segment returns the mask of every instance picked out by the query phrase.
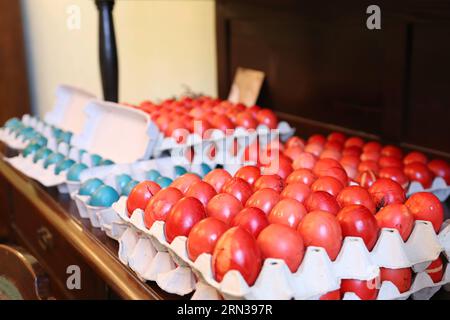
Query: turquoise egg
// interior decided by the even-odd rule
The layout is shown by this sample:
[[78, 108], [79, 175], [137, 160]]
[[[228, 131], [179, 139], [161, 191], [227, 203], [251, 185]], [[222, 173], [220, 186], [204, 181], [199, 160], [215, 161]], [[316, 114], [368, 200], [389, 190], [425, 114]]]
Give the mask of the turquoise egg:
[[104, 185], [103, 181], [97, 178], [91, 178], [93, 179], [89, 179], [83, 183], [80, 187], [79, 191], [79, 195], [89, 196], [91, 195], [99, 188], [103, 185]]
[[212, 170], [211, 167], [204, 163], [203, 163], [200, 165], [201, 169], [201, 174], [204, 176], [210, 172]]
[[186, 172], [187, 174], [187, 170], [183, 167], [178, 165], [174, 167], [174, 173], [175, 177], [178, 177], [185, 174]]
[[120, 191], [122, 191], [122, 195], [127, 196], [129, 195], [132, 190], [139, 182], [138, 181], [132, 180]]
[[157, 178], [155, 182], [160, 185], [161, 188], [165, 188], [169, 187], [173, 180], [167, 177], [166, 177], [161, 176]]
[[59, 140], [61, 135], [64, 132], [61, 129], [57, 128], [54, 127], [52, 131], [54, 138], [57, 138], [55, 139]]
[[98, 166], [99, 166], [102, 160], [102, 157], [96, 154], [92, 154], [91, 157], [91, 163], [93, 167]]
[[20, 137], [19, 136], [23, 137], [27, 139], [31, 139], [35, 133], [35, 130], [31, 127], [26, 127], [22, 128], [17, 132], [16, 137]]
[[48, 141], [47, 138], [41, 135], [38, 135], [36, 136], [31, 139], [31, 143], [35, 143], [38, 144], [42, 146], [46, 146]]
[[35, 138], [40, 135], [39, 134], [39, 133], [35, 131], [34, 130], [33, 128], [32, 130], [28, 130], [23, 133], [22, 135], [25, 141], [34, 139]]
[[12, 128], [16, 128], [22, 124], [21, 120], [20, 120], [17, 118], [11, 118], [5, 122], [4, 127], [12, 129]]
[[45, 161], [44, 162], [44, 168], [48, 168], [48, 166], [53, 164], [57, 164], [65, 159], [65, 157], [63, 154], [59, 153], [54, 153], [50, 155], [49, 155]]
[[89, 205], [99, 207], [109, 207], [115, 202], [119, 199], [119, 195], [115, 189], [107, 185], [102, 185], [104, 186], [99, 187], [92, 195], [89, 201]]
[[17, 135], [20, 131], [21, 130], [25, 128], [25, 125], [23, 123], [19, 123], [16, 127], [10, 128], [11, 131]]
[[28, 155], [36, 153], [41, 147], [41, 145], [35, 143], [31, 143], [22, 151], [22, 155], [25, 157], [29, 156]]
[[75, 164], [75, 161], [71, 159], [66, 159], [55, 166], [55, 170], [54, 171], [57, 176], [59, 173], [67, 170]]
[[115, 181], [117, 189], [121, 191], [122, 193], [123, 188], [132, 180], [131, 176], [127, 174], [120, 174], [115, 177]]
[[70, 168], [67, 174], [67, 179], [70, 181], [80, 181], [80, 173], [88, 168], [88, 166], [82, 163], [77, 163], [70, 167]]
[[80, 149], [79, 151], [79, 155], [80, 159], [82, 158], [80, 157], [84, 156], [82, 155], [88, 151], [84, 149]]
[[111, 165], [115, 164], [114, 161], [107, 159], [105, 159], [101, 161], [100, 165], [102, 166]]
[[59, 137], [59, 141], [64, 142], [68, 144], [70, 144], [71, 139], [73, 134], [71, 133], [73, 132], [66, 131], [64, 132], [62, 132]]
[[150, 180], [151, 181], [157, 181], [155, 180], [161, 176], [161, 175], [157, 170], [153, 169], [149, 170], [146, 174], [146, 179]]
[[53, 153], [51, 149], [44, 147], [43, 147], [40, 149], [34, 154], [33, 161], [35, 163], [42, 159], [44, 159], [44, 160]]

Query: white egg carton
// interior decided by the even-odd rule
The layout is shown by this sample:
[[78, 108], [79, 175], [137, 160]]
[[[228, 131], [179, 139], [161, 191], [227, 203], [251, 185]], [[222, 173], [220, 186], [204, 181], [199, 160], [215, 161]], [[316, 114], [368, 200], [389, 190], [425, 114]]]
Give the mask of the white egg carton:
[[[90, 197], [78, 194], [79, 185], [91, 178], [99, 178], [107, 185], [112, 186], [120, 195], [120, 190], [115, 181], [115, 177], [120, 174], [127, 174], [137, 181], [142, 181], [146, 179], [146, 172], [152, 169], [157, 170], [163, 176], [173, 179], [175, 178], [173, 169], [174, 165], [169, 157], [136, 162], [131, 164], [122, 164], [89, 168], [81, 173], [77, 189], [70, 193], [76, 204], [81, 217], [90, 219], [91, 225], [102, 230], [110, 237], [117, 240], [123, 233], [126, 229], [126, 226], [112, 207], [96, 207], [88, 204]], [[187, 170], [192, 169], [184, 167]]]
[[[85, 120], [84, 107], [89, 100], [95, 98], [95, 96], [81, 89], [65, 85], [60, 85], [56, 91], [56, 99], [55, 104], [52, 110], [46, 113], [43, 121], [38, 118], [28, 114], [23, 115], [21, 120], [25, 125], [33, 128], [48, 138], [51, 136], [51, 131], [50, 124], [61, 129], [75, 133], [79, 133], [81, 130]], [[0, 128], [0, 140], [11, 148], [18, 150], [22, 150], [26, 147], [27, 143], [22, 137], [18, 137], [7, 128]]]
[[63, 130], [73, 132], [75, 135], [82, 131], [85, 124], [86, 116], [84, 112], [84, 108], [89, 101], [96, 98], [94, 95], [82, 89], [67, 85], [59, 85], [56, 91], [56, 101], [52, 110], [45, 115], [44, 119], [46, 123], [53, 125]]
[[[194, 133], [187, 135], [186, 142], [178, 143], [173, 137], [164, 137], [163, 133], [158, 131], [158, 141], [153, 155], [156, 157], [160, 156], [163, 152], [168, 152], [173, 156], [181, 156], [185, 154], [186, 150], [193, 149], [194, 155], [194, 161], [203, 162], [209, 164], [242, 163], [242, 156], [246, 147], [253, 143], [256, 138], [266, 138], [262, 140], [274, 139], [278, 137], [283, 141], [285, 141], [294, 134], [295, 130], [286, 121], [281, 121], [278, 126], [277, 131], [271, 131], [266, 125], [260, 125], [254, 130], [248, 130], [238, 126], [231, 135], [226, 135], [223, 131], [216, 129], [212, 129], [210, 137], [206, 139], [202, 139], [200, 135]], [[231, 151], [235, 140], [237, 140], [239, 147], [236, 155], [232, 154]], [[215, 148], [215, 156], [211, 155], [211, 148]]]
[[[49, 135], [48, 146], [51, 150], [57, 151], [78, 162], [82, 162], [91, 168], [91, 155], [95, 153], [105, 159], [109, 159], [117, 163], [130, 163], [150, 157], [152, 149], [156, 141], [153, 137], [155, 128], [150, 121], [148, 115], [143, 112], [108, 102], [90, 100], [85, 108], [86, 118], [83, 131], [79, 134], [73, 136], [71, 146], [64, 143], [56, 144], [56, 140]], [[68, 181], [65, 174], [55, 175], [51, 168], [45, 169], [41, 165], [30, 163], [30, 159], [25, 159], [19, 155], [9, 162], [30, 177], [39, 181], [45, 186], [58, 186], [59, 191], [63, 193], [72, 193], [77, 190], [82, 182], [76, 181]], [[87, 151], [80, 156], [81, 148]]]
[[16, 138], [16, 133], [15, 133], [11, 130], [8, 128], [0, 128], [0, 141], [1, 141], [10, 148], [17, 150], [23, 150], [26, 146], [28, 143], [25, 139], [25, 138], [20, 136]]
[[73, 136], [72, 141], [72, 145], [81, 149], [87, 150], [88, 152], [98, 154], [105, 158], [110, 159], [116, 163], [130, 163], [135, 161], [149, 159], [155, 146], [157, 130], [155, 125], [150, 120], [148, 114], [136, 109], [123, 106], [115, 103], [95, 100], [91, 100], [85, 107], [86, 120], [83, 129], [80, 133]]
[[[136, 210], [129, 219], [126, 210], [126, 197], [120, 199], [113, 207], [125, 223], [141, 238], [148, 237], [159, 253], [168, 251], [170, 255], [164, 255], [164, 259], [172, 259], [179, 268], [191, 268], [200, 280], [219, 292], [227, 299], [314, 299], [325, 293], [339, 289], [341, 279], [351, 279], [368, 280], [378, 277], [380, 267], [395, 268], [412, 267], [415, 272], [423, 272], [433, 260], [437, 258], [443, 250], [446, 254], [450, 249], [450, 224], [446, 224], [437, 237], [432, 225], [429, 221], [416, 221], [413, 231], [407, 241], [403, 242], [397, 229], [382, 228], [378, 241], [372, 251], [368, 251], [362, 239], [357, 237], [346, 237], [338, 257], [332, 262], [323, 248], [317, 247], [308, 247], [302, 263], [296, 273], [291, 273], [284, 261], [277, 259], [266, 259], [260, 274], [254, 285], [249, 287], [239, 272], [234, 270], [228, 272], [220, 283], [214, 280], [211, 265], [211, 254], [201, 254], [195, 262], [189, 260], [186, 248], [187, 237], [176, 237], [171, 244], [167, 243], [164, 233], [164, 222], [155, 222], [150, 230], [145, 229], [142, 210]], [[132, 253], [136, 260], [139, 255], [136, 248], [131, 246], [122, 246], [120, 255], [124, 257]], [[397, 292], [392, 292], [384, 288], [381, 297], [403, 297]], [[410, 290], [421, 290], [429, 284], [418, 282]], [[173, 293], [175, 289], [165, 283], [159, 283], [162, 289]], [[195, 290], [194, 286], [186, 286], [186, 279], [183, 283], [186, 289]], [[119, 240], [128, 243], [127, 235]], [[166, 265], [172, 264], [166, 261]], [[179, 275], [172, 269], [173, 273]]]
[[[29, 141], [25, 137], [21, 136], [15, 136], [18, 134], [5, 126], [0, 129], [0, 140], [4, 143], [9, 147], [16, 150], [22, 150], [28, 145]], [[25, 126], [31, 127], [38, 132], [42, 134], [48, 139], [52, 139], [52, 131], [51, 126], [38, 118], [27, 114], [23, 115], [21, 120]]]
[[422, 184], [416, 181], [412, 181], [409, 185], [407, 192], [407, 197], [408, 197], [418, 192], [428, 192], [432, 193], [437, 197], [438, 197], [441, 202], [445, 202], [450, 194], [450, 185], [447, 185], [444, 179], [440, 177], [436, 177], [433, 181], [431, 187], [426, 189], [422, 186]]
[[[405, 300], [410, 297], [415, 300], [428, 300], [445, 285], [450, 283], [450, 263], [443, 267], [445, 268], [441, 281], [434, 283], [425, 270], [414, 275], [410, 290], [400, 293], [397, 287], [390, 281], [382, 281], [377, 297], [377, 300]], [[348, 292], [341, 298], [344, 300], [361, 300], [359, 296], [352, 292]]]
[[[25, 157], [21, 154], [17, 156], [9, 158], [5, 158], [5, 161], [9, 162], [13, 167], [20, 171], [25, 175], [39, 182], [46, 187], [52, 187], [57, 186], [60, 193], [71, 193], [77, 190], [80, 184], [78, 181], [69, 181], [67, 178], [67, 171], [62, 172], [57, 176], [54, 171], [55, 167], [54, 163], [46, 168], [44, 168], [44, 161], [40, 160], [34, 164], [32, 155]], [[53, 151], [61, 153], [67, 158], [72, 159], [76, 162], [83, 163], [92, 168], [91, 154], [87, 153], [83, 153], [80, 157], [80, 150], [76, 147], [70, 146], [66, 143], [62, 142], [57, 144], [55, 138], [49, 138], [47, 147]]]

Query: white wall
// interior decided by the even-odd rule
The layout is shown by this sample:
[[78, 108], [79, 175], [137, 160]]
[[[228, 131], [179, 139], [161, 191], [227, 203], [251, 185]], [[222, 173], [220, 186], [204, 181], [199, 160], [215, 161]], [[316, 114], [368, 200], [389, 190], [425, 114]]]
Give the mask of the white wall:
[[[114, 10], [114, 15], [119, 58], [120, 100], [127, 102], [139, 102], [145, 99], [165, 98], [183, 92], [182, 84], [188, 84], [193, 90], [216, 96], [217, 92], [217, 74], [216, 65], [214, 0], [117, 0]], [[26, 45], [33, 109], [41, 115], [52, 107], [55, 89], [59, 82], [79, 86], [101, 97], [101, 87], [98, 58], [98, 14], [93, 0], [22, 0]], [[80, 8], [80, 29], [69, 29], [67, 22], [77, 22], [70, 8]]]

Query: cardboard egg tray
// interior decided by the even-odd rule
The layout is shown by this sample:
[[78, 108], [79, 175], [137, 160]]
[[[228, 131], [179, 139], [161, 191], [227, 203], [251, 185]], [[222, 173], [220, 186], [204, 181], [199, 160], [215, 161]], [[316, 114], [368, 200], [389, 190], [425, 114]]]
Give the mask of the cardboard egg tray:
[[[154, 128], [149, 120], [148, 115], [143, 112], [129, 108], [125, 108], [114, 103], [90, 100], [84, 109], [86, 116], [82, 132], [73, 136], [70, 147], [67, 143], [59, 143], [49, 134], [47, 147], [62, 154], [75, 161], [85, 163], [88, 167], [92, 167], [91, 157], [94, 153], [118, 163], [131, 163], [143, 159], [148, 159], [154, 146]], [[58, 186], [59, 191], [65, 193], [72, 193], [78, 189], [80, 182], [66, 180], [66, 174], [54, 175], [54, 166], [50, 166], [46, 169], [42, 166], [42, 162], [33, 163], [30, 157], [25, 158], [21, 155], [8, 160], [15, 168], [46, 186]], [[43, 129], [51, 132], [49, 125]], [[80, 155], [82, 149], [87, 151]]]
[[66, 131], [69, 131], [77, 134], [81, 132], [85, 123], [86, 117], [84, 112], [84, 108], [89, 101], [96, 98], [94, 95], [80, 88], [66, 85], [59, 85], [56, 91], [56, 97], [55, 104], [52, 110], [45, 114], [44, 119], [45, 122]]
[[[9, 147], [16, 150], [22, 150], [28, 145], [29, 141], [24, 137], [19, 135], [15, 132], [13, 132], [10, 128], [2, 127], [0, 130], [0, 140]], [[27, 114], [25, 114], [21, 120], [25, 125], [31, 127], [43, 135], [48, 139], [52, 137], [52, 133], [51, 126], [38, 118]]]
[[[448, 253], [450, 246], [450, 224], [446, 224], [437, 236], [430, 222], [417, 220], [409, 239], [405, 243], [396, 229], [383, 228], [372, 252], [368, 251], [362, 239], [357, 237], [345, 237], [339, 256], [332, 262], [323, 248], [317, 247], [308, 247], [301, 265], [296, 273], [291, 273], [284, 261], [277, 259], [266, 259], [256, 282], [250, 288], [239, 272], [234, 270], [229, 271], [220, 283], [213, 279], [210, 254], [202, 254], [193, 262], [188, 257], [186, 247], [187, 237], [176, 237], [171, 244], [167, 243], [164, 233], [164, 222], [156, 221], [148, 231], [143, 222], [143, 210], [135, 210], [129, 219], [126, 210], [126, 198], [122, 197], [113, 207], [128, 228], [119, 240], [119, 256], [122, 262], [129, 265], [142, 279], [154, 281], [166, 292], [185, 295], [196, 289], [195, 279], [204, 284], [199, 286], [203, 291], [198, 295], [204, 297], [208, 292], [215, 296], [219, 293], [227, 299], [318, 299], [321, 295], [339, 288], [341, 279], [369, 280], [378, 277], [380, 266], [393, 269], [411, 267], [417, 274], [410, 291], [400, 294], [395, 286], [383, 282], [378, 299], [405, 299], [411, 295], [424, 298], [429, 298], [424, 291], [434, 294], [432, 289], [450, 281], [447, 270], [441, 284], [433, 284], [425, 271], [429, 264], [438, 257], [441, 252]], [[146, 247], [152, 246], [156, 254], [149, 256], [140, 249], [144, 242]], [[346, 299], [351, 299], [353, 295], [347, 294]], [[195, 276], [188, 274], [189, 269]], [[205, 286], [211, 287], [206, 290]]]
[[433, 181], [431, 187], [427, 189], [424, 188], [421, 183], [420, 183], [416, 181], [412, 181], [409, 186], [407, 192], [407, 197], [408, 197], [418, 192], [428, 192], [432, 193], [437, 197], [438, 197], [441, 202], [445, 202], [450, 194], [450, 185], [447, 185], [444, 179], [440, 177], [436, 177]]
[[[158, 129], [158, 136], [156, 146], [154, 150], [153, 156], [158, 157], [164, 152], [169, 153], [173, 156], [177, 156], [182, 157], [186, 152], [192, 148], [194, 155], [194, 162], [196, 158], [200, 161], [209, 164], [217, 164], [242, 163], [242, 157], [246, 147], [253, 143], [257, 138], [264, 146], [264, 141], [269, 141], [277, 137], [285, 141], [294, 134], [295, 130], [286, 121], [281, 121], [278, 125], [277, 132], [270, 130], [266, 125], [260, 125], [254, 130], [248, 130], [238, 126], [231, 135], [226, 135], [223, 131], [216, 129], [212, 129], [210, 137], [202, 139], [200, 135], [194, 133], [188, 135], [185, 142], [179, 143], [172, 137], [166, 137]], [[234, 153], [232, 151], [236, 140], [239, 149]], [[214, 148], [215, 156], [210, 154]]]
[[[169, 157], [137, 162], [130, 164], [122, 164], [89, 168], [80, 174], [80, 181], [77, 189], [71, 192], [71, 196], [76, 204], [81, 218], [89, 218], [93, 227], [100, 228], [110, 237], [114, 239], [118, 239], [122, 235], [126, 228], [126, 226], [113, 209], [108, 207], [96, 207], [88, 204], [90, 197], [77, 194], [81, 184], [87, 180], [93, 178], [99, 178], [107, 185], [112, 186], [120, 195], [120, 191], [115, 181], [115, 177], [120, 174], [127, 174], [137, 181], [141, 181], [146, 180], [146, 172], [152, 169], [157, 170], [163, 176], [173, 179], [175, 178], [173, 169], [174, 165]], [[190, 170], [196, 168], [184, 168]]]
[[[21, 120], [26, 126], [30, 126], [48, 138], [51, 133], [50, 125], [52, 125], [63, 130], [72, 132], [75, 134], [81, 132], [85, 121], [84, 107], [88, 101], [95, 98], [95, 96], [81, 89], [65, 85], [60, 85], [56, 91], [56, 97], [55, 104], [52, 110], [46, 113], [43, 121], [35, 117], [28, 114], [24, 115]], [[23, 137], [17, 137], [6, 128], [0, 128], [0, 140], [11, 148], [21, 150], [25, 148], [28, 142], [23, 141]]]
[[[17, 156], [9, 158], [5, 158], [5, 161], [9, 162], [13, 167], [20, 171], [25, 175], [39, 182], [46, 187], [52, 187], [57, 186], [60, 193], [70, 193], [74, 191], [79, 187], [80, 183], [79, 181], [69, 181], [67, 178], [67, 171], [61, 172], [59, 175], [55, 174], [55, 164], [51, 164], [46, 169], [44, 166], [44, 158], [34, 163], [33, 160], [33, 155], [29, 155], [25, 158], [21, 153]], [[52, 138], [48, 142], [47, 147], [53, 151], [63, 154], [67, 159], [71, 159], [78, 163], [83, 163], [92, 168], [91, 154], [87, 152], [80, 155], [80, 151], [77, 147], [69, 146], [66, 142], [56, 143], [56, 139]]]

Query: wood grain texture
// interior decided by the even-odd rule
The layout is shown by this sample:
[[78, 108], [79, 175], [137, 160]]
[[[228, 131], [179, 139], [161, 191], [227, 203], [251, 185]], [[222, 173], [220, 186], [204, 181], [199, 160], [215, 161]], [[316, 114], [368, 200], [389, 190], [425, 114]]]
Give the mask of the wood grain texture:
[[[5, 290], [6, 292], [0, 292], [0, 299], [29, 300], [45, 300], [51, 297], [51, 293], [49, 284], [49, 280], [44, 270], [37, 260], [25, 250], [19, 247], [8, 246], [0, 244], [0, 277], [2, 278], [4, 287], [10, 290]], [[8, 296], [8, 292], [14, 294]]]
[[378, 1], [382, 16], [382, 29], [371, 31], [366, 28], [366, 8], [372, 2], [351, 0], [342, 2], [328, 1], [260, 0], [218, 0], [216, 6], [219, 89], [220, 98], [226, 98], [234, 72], [239, 67], [258, 69], [267, 74], [258, 103], [275, 110], [283, 120], [290, 119], [300, 134], [317, 131], [328, 132], [338, 127], [346, 131], [380, 139], [387, 143], [397, 143], [408, 149], [420, 149], [436, 156], [450, 157], [450, 128], [448, 124], [450, 105], [448, 90], [450, 66], [450, 46], [448, 40], [450, 29], [450, 1], [428, 1], [422, 0]]
[[2, 124], [8, 119], [15, 116], [19, 116], [25, 113], [29, 112], [30, 106], [27, 75], [27, 71], [24, 47], [21, 12], [20, 5], [21, 1], [0, 0], [0, 95], [0, 124]]
[[[104, 299], [112, 297], [117, 297], [123, 299], [148, 299], [152, 300], [169, 299], [182, 299], [183, 297], [172, 295], [163, 291], [154, 283], [147, 284], [137, 278], [134, 272], [120, 262], [118, 258], [118, 243], [107, 237], [105, 233], [99, 229], [92, 227], [88, 219], [82, 219], [79, 215], [75, 205], [68, 195], [59, 194], [56, 188], [45, 188], [18, 172], [3, 160], [0, 160], [0, 174], [7, 182], [12, 190], [13, 211], [11, 222], [14, 233], [14, 240], [28, 249], [41, 263], [48, 273], [51, 280], [52, 290], [57, 298], [68, 299]], [[82, 273], [82, 290], [66, 290], [66, 267], [72, 264], [80, 265]], [[51, 246], [42, 247], [39, 243], [39, 234], [38, 230], [43, 227], [51, 233], [53, 240]]]

